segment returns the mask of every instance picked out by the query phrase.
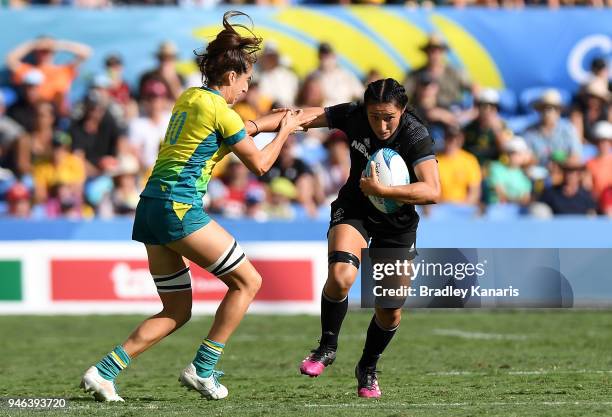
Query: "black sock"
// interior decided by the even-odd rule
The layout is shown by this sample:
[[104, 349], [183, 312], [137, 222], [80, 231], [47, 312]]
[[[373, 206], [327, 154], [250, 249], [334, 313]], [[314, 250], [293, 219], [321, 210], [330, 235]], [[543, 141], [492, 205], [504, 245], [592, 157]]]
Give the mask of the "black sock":
[[320, 346], [326, 346], [335, 350], [337, 349], [338, 339], [339, 332], [343, 321], [348, 309], [348, 296], [341, 300], [334, 300], [329, 298], [323, 290], [321, 300], [321, 326], [322, 332], [320, 342]]
[[380, 356], [390, 342], [399, 326], [389, 330], [382, 329], [378, 323], [374, 314], [368, 328], [365, 345], [363, 351], [362, 356], [359, 362], [359, 368], [371, 367], [375, 367]]

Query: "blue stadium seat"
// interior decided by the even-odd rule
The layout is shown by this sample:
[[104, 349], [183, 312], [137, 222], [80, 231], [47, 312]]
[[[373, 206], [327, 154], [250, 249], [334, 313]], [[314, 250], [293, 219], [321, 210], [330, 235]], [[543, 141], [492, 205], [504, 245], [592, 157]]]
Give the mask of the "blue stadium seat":
[[13, 104], [17, 100], [18, 96], [16, 92], [13, 88], [6, 86], [0, 86], [0, 95], [2, 95], [6, 107], [8, 107]]
[[488, 206], [484, 215], [484, 218], [488, 220], [509, 220], [518, 218], [521, 214], [521, 207], [516, 204], [507, 203], [501, 204], [492, 204]]
[[584, 143], [582, 149], [582, 153], [581, 157], [583, 162], [586, 162], [591, 159], [595, 158], [598, 154], [598, 150], [596, 146], [590, 143]]
[[311, 167], [318, 164], [323, 162], [327, 157], [327, 152], [324, 146], [318, 141], [316, 143], [312, 140], [308, 141], [301, 141], [297, 143], [297, 157], [303, 161]]
[[299, 220], [301, 221], [310, 219], [304, 207], [300, 204], [296, 202], [290, 204], [293, 210], [295, 216], [292, 220], [298, 221]]
[[317, 215], [317, 219], [320, 220], [329, 220], [330, 216], [330, 206], [327, 204], [323, 204], [318, 208]]
[[512, 116], [516, 114], [518, 106], [518, 102], [516, 94], [513, 90], [507, 89], [498, 91], [500, 100], [499, 103], [499, 111], [502, 116]]
[[478, 209], [476, 206], [457, 204], [444, 203], [442, 204], [437, 204], [429, 206], [429, 214], [428, 219], [435, 220], [462, 219], [468, 219], [476, 217], [478, 213]]
[[516, 134], [522, 134], [526, 129], [535, 124], [539, 121], [539, 114], [534, 112], [524, 115], [520, 115], [508, 117], [504, 118], [505, 121], [509, 129], [513, 131]]

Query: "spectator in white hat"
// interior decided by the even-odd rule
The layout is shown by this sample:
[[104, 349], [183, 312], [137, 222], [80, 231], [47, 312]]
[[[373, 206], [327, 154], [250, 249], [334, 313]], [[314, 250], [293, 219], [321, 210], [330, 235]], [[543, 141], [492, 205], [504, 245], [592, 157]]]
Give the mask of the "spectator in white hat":
[[446, 56], [449, 48], [446, 42], [439, 34], [432, 33], [428, 40], [420, 49], [427, 55], [427, 61], [425, 65], [409, 73], [404, 81], [405, 88], [409, 95], [413, 94], [419, 79], [425, 74], [436, 80], [439, 84], [439, 92], [437, 96], [437, 105], [443, 108], [450, 109], [453, 104], [457, 104], [461, 102], [465, 91], [471, 91], [473, 87], [472, 83], [464, 72], [449, 65]]
[[110, 197], [113, 207], [114, 213], [122, 215], [134, 213], [139, 200], [140, 190], [138, 186], [137, 176], [139, 171], [139, 162], [134, 156], [127, 154], [123, 154], [117, 158], [117, 165], [110, 173], [114, 183], [114, 187]]
[[21, 126], [11, 118], [5, 114], [5, 106], [4, 97], [0, 92], [0, 169], [5, 168], [15, 170], [15, 160], [13, 150], [17, 142], [24, 139], [25, 132]]
[[141, 99], [143, 114], [129, 122], [127, 134], [128, 140], [144, 171], [151, 169], [156, 161], [160, 146], [165, 136], [170, 117], [171, 104], [168, 99], [169, 93], [165, 84], [159, 80], [151, 79], [143, 86]]
[[7, 109], [7, 115], [18, 123], [28, 132], [32, 132], [34, 128], [36, 107], [43, 101], [38, 86], [44, 82], [45, 78], [42, 72], [36, 69], [31, 69], [28, 73], [23, 76], [22, 82], [19, 88], [19, 99]]
[[322, 84], [324, 97], [324, 107], [331, 106], [346, 102], [350, 102], [363, 97], [364, 87], [356, 76], [339, 65], [337, 59], [337, 55], [329, 43], [324, 42], [320, 44], [318, 49], [319, 63], [318, 69], [308, 77], [317, 76]]
[[489, 176], [487, 181], [490, 191], [489, 203], [516, 203], [522, 205], [526, 205], [530, 202], [531, 198], [532, 185], [530, 180], [523, 170], [529, 163], [531, 159], [531, 153], [524, 139], [520, 137], [516, 136], [504, 143], [503, 151], [507, 156], [507, 164], [497, 161], [492, 162], [489, 167]]
[[143, 74], [140, 79], [138, 91], [140, 96], [142, 96], [144, 87], [150, 79], [155, 79], [165, 83], [170, 95], [170, 99], [174, 101], [179, 97], [183, 90], [185, 85], [185, 79], [176, 71], [176, 62], [178, 55], [178, 50], [175, 44], [169, 41], [165, 41], [160, 44], [156, 53], [156, 57], [158, 61], [157, 67]]
[[464, 128], [465, 142], [464, 148], [478, 158], [480, 164], [482, 165], [493, 160], [497, 160], [504, 149], [505, 142], [512, 136], [505, 123], [499, 115], [499, 105], [500, 97], [497, 90], [486, 88], [477, 93], [475, 104], [477, 109], [477, 117]]
[[570, 118], [576, 129], [578, 136], [592, 143], [594, 139], [592, 133], [592, 129], [595, 123], [606, 120], [612, 121], [612, 105], [610, 107], [611, 95], [608, 89], [608, 85], [599, 79], [594, 79], [582, 87], [576, 98], [571, 111]]
[[564, 215], [568, 214], [579, 215], [592, 215], [596, 214], [596, 204], [591, 194], [583, 185], [583, 176], [585, 168], [584, 164], [577, 160], [568, 160], [561, 164], [562, 174], [562, 181], [559, 185], [554, 185], [545, 189], [540, 197], [540, 201], [548, 205], [555, 215]]
[[553, 153], [564, 153], [570, 159], [580, 160], [582, 152], [582, 146], [575, 129], [573, 125], [566, 120], [561, 118], [562, 104], [562, 99], [560, 93], [554, 89], [549, 89], [544, 92], [534, 105], [534, 107], [540, 114], [540, 121], [534, 126], [528, 129], [524, 136], [527, 143], [534, 154], [537, 164], [541, 166], [546, 167], [551, 160]]
[[586, 166], [592, 178], [592, 191], [595, 199], [600, 199], [601, 195], [606, 188], [612, 186], [612, 123], [605, 121], [599, 121], [594, 125], [592, 131], [593, 139], [597, 143], [598, 155], [594, 158], [587, 162]]
[[259, 87], [262, 94], [267, 97], [275, 103], [277, 107], [290, 107], [294, 105], [298, 90], [299, 84], [299, 80], [295, 73], [281, 64], [281, 57], [277, 46], [274, 42], [270, 41], [266, 43], [259, 64]]

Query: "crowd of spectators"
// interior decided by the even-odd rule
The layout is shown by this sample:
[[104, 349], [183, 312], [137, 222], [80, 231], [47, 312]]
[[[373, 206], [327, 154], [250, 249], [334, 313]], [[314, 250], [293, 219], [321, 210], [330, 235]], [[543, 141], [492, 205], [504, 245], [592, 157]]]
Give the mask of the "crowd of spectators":
[[13, 8], [21, 8], [33, 5], [58, 6], [74, 6], [82, 8], [107, 8], [115, 6], [166, 6], [211, 7], [221, 5], [228, 5], [241, 6], [248, 5], [271, 6], [308, 5], [403, 5], [413, 8], [419, 7], [428, 8], [439, 6], [451, 6], [456, 8], [475, 7], [498, 8], [519, 8], [535, 6], [546, 6], [552, 9], [563, 7], [584, 6], [601, 8], [602, 7], [612, 7], [612, 0], [1, 0], [0, 4]]
[[[200, 73], [179, 74], [176, 67], [178, 51], [171, 42], [164, 42], [156, 48], [157, 66], [146, 72], [131, 87], [124, 78], [122, 56], [108, 55], [98, 75], [93, 77], [83, 98], [71, 103], [68, 95], [81, 63], [91, 56], [90, 48], [79, 43], [41, 37], [18, 46], [7, 55], [6, 64], [11, 73], [11, 88], [17, 92], [17, 99], [10, 103], [0, 93], [0, 216], [39, 218], [91, 218], [133, 214], [140, 192], [153, 167], [176, 98], [186, 87], [202, 85]], [[440, 36], [433, 34], [421, 48], [428, 58], [425, 65], [406, 74], [404, 83], [414, 109], [428, 125], [435, 142], [442, 186], [442, 204], [421, 208], [424, 216], [531, 216], [548, 217], [559, 214], [612, 215], [612, 110], [608, 68], [604, 59], [594, 59], [591, 79], [567, 98], [561, 89], [542, 88], [514, 114], [505, 107], [503, 92], [477, 86], [460, 70], [449, 65], [446, 55], [448, 47]], [[348, 176], [350, 165], [348, 140], [340, 130], [312, 129], [290, 136], [273, 168], [261, 178], [253, 176], [240, 161], [228, 155], [216, 168], [205, 198], [208, 212], [222, 216], [255, 220], [329, 218], [329, 205]], [[323, 42], [318, 49], [319, 65], [302, 80], [286, 64], [274, 42], [268, 42], [260, 57], [251, 87], [245, 97], [233, 107], [246, 120], [258, 117], [276, 107], [327, 106], [362, 98], [365, 84], [385, 75], [373, 70], [362, 81], [340, 65], [332, 45]], [[73, 60], [59, 66], [53, 59], [58, 50], [73, 55]], [[259, 146], [268, 142], [274, 135], [261, 133], [254, 139]]]

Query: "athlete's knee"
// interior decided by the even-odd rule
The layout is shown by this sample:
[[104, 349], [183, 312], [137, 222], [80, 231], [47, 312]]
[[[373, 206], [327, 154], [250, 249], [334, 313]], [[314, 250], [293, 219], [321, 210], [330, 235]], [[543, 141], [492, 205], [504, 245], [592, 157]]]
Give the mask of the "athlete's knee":
[[228, 286], [230, 290], [236, 290], [243, 291], [254, 296], [261, 287], [262, 279], [255, 269], [249, 263], [247, 268], [239, 268], [247, 259], [240, 245], [234, 239], [216, 262], [206, 268], [209, 272], [225, 282]]
[[163, 313], [166, 316], [172, 319], [176, 322], [177, 327], [180, 327], [188, 322], [192, 316], [191, 304], [183, 306], [176, 306], [164, 308]]
[[262, 278], [260, 274], [256, 272], [253, 267], [253, 271], [238, 281], [244, 291], [245, 291], [253, 297], [254, 297], [261, 287], [262, 283]]
[[391, 329], [395, 328], [400, 325], [401, 319], [401, 308], [376, 308], [376, 318], [380, 326], [385, 329]]
[[176, 323], [176, 327], [180, 327], [186, 323], [191, 319], [191, 309], [192, 305], [191, 298], [185, 298], [183, 299], [175, 299], [171, 300], [167, 299], [162, 299], [163, 305], [162, 311], [160, 312], [158, 316], [165, 317], [171, 319]]
[[342, 296], [346, 295], [349, 291], [353, 284], [356, 278], [356, 271], [348, 266], [346, 265], [339, 264], [330, 266], [330, 271], [327, 283], [327, 287], [333, 287], [336, 291], [340, 292]]
[[190, 307], [188, 310], [183, 312], [178, 318], [179, 318], [178, 322], [180, 326], [184, 325], [186, 323], [191, 319], [192, 315], [192, 312]]
[[344, 295], [349, 291], [356, 278], [359, 266], [359, 258], [352, 253], [340, 251], [336, 251], [329, 254], [329, 270], [328, 283], [327, 287], [333, 286], [335, 290]]
[[261, 287], [262, 279], [260, 275], [254, 270], [248, 273], [244, 273], [239, 274], [235, 273], [230, 274], [224, 278], [224, 282], [228, 285], [230, 291], [240, 291], [248, 296], [253, 299]]
[[163, 304], [163, 309], [161, 313], [164, 317], [168, 317], [174, 320], [179, 327], [186, 323], [191, 317], [192, 300], [191, 295], [191, 278], [189, 268], [187, 267], [172, 274], [160, 275], [153, 275], [154, 282]]

